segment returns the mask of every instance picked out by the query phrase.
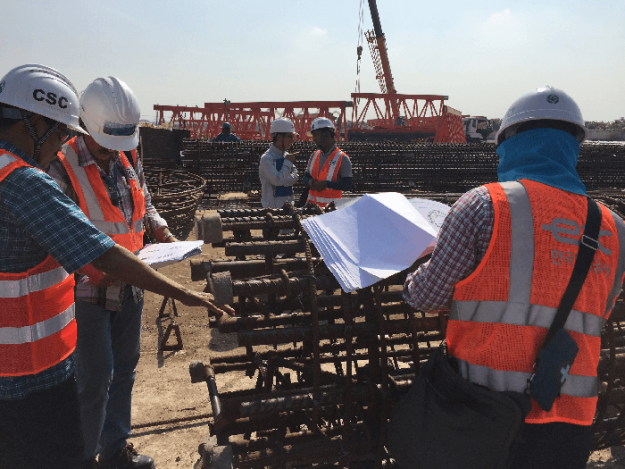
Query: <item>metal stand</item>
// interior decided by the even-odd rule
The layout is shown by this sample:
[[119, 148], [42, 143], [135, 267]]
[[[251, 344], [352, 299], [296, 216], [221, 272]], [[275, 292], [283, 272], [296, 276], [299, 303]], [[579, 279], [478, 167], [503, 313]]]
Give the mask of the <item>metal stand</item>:
[[[171, 321], [166, 330], [160, 345], [160, 349], [163, 351], [171, 351], [182, 350], [183, 346], [179, 326], [176, 324], [175, 319], [178, 315], [176, 304], [174, 299], [171, 298], [172, 312], [165, 313], [166, 306], [170, 298], [164, 296], [159, 313], [159, 318], [170, 318]], [[174, 332], [177, 340], [176, 344], [170, 345], [167, 344], [169, 338], [172, 331]]]

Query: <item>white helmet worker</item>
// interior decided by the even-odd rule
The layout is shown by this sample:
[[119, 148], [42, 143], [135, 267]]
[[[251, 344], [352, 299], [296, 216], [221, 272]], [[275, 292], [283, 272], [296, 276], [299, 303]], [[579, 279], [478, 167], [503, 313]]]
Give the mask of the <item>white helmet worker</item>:
[[310, 133], [312, 133], [312, 131], [321, 129], [326, 128], [331, 128], [329, 129], [335, 130], [335, 126], [333, 121], [330, 119], [322, 117], [317, 117], [319, 118], [316, 118], [312, 121]]
[[[0, 103], [11, 107], [1, 106], [0, 117], [10, 119], [22, 119], [35, 143], [33, 159], [37, 162], [42, 145], [51, 134], [57, 129], [60, 124], [65, 124], [69, 130], [78, 132], [87, 133], [79, 124], [79, 100], [77, 92], [73, 84], [62, 74], [56, 70], [46, 66], [37, 64], [28, 64], [11, 69], [0, 81]], [[38, 137], [36, 132], [29, 119], [32, 114], [38, 114], [49, 120], [54, 121], [42, 137]]]
[[274, 120], [273, 120], [270, 126], [270, 133], [273, 137], [273, 135], [279, 133], [291, 133], [296, 134], [294, 125], [290, 119], [284, 118], [279, 118]]
[[92, 138], [101, 146], [111, 150], [126, 151], [135, 149], [139, 142], [139, 130], [140, 110], [137, 98], [127, 84], [115, 77], [109, 77], [95, 79], [83, 92], [80, 97], [81, 115], [82, 120]]
[[[581, 144], [585, 140], [587, 131], [580, 109], [574, 100], [562, 90], [548, 86], [534, 90], [524, 95], [515, 101], [506, 112], [496, 138], [497, 146], [520, 131], [527, 130], [520, 127], [530, 122], [535, 123], [537, 127], [552, 127], [570, 131]], [[537, 121], [558, 121], [564, 123], [560, 125], [554, 122], [549, 123]]]

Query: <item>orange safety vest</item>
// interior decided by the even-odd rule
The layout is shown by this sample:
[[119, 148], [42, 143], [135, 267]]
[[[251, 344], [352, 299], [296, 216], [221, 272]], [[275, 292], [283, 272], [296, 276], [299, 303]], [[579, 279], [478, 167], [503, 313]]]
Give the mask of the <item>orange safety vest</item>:
[[[63, 147], [63, 153], [58, 154], [59, 160], [63, 165], [71, 181], [78, 198], [78, 204], [89, 219], [98, 229], [108, 235], [118, 244], [134, 253], [143, 247], [143, 239], [144, 227], [143, 220], [145, 213], [145, 195], [136, 177], [127, 177], [131, 191], [134, 209], [133, 210], [131, 226], [126, 222], [123, 212], [111, 203], [109, 195], [96, 165], [88, 165], [84, 167], [79, 165], [75, 137]], [[122, 163], [128, 175], [135, 175], [134, 170], [124, 155], [120, 153]], [[136, 164], [136, 153], [133, 149], [132, 154], [134, 164]]]
[[[315, 181], [324, 180], [329, 182], [333, 181], [337, 181], [343, 154], [349, 158], [347, 154], [336, 148], [328, 157], [321, 168], [319, 167], [321, 152], [320, 150], [315, 151], [310, 160], [307, 169]], [[309, 190], [308, 201], [315, 203], [323, 208], [329, 203], [336, 199], [342, 198], [342, 190], [327, 188], [322, 191]]]
[[[524, 392], [535, 361], [571, 276], [586, 218], [587, 206], [586, 197], [561, 190], [530, 180], [486, 185], [493, 202], [495, 217], [492, 238], [483, 260], [470, 276], [456, 284], [446, 333], [449, 353], [458, 360], [461, 374], [470, 381], [498, 391], [510, 390]], [[600, 356], [601, 331], [620, 292], [624, 267], [620, 264], [625, 257], [625, 226], [620, 218], [602, 205], [602, 219], [599, 243], [591, 269], [564, 327], [578, 344], [579, 351], [558, 398], [549, 412], [542, 411], [534, 401], [525, 423], [539, 424], [561, 422], [591, 426], [595, 414], [598, 393], [597, 368]]]
[[[49, 254], [44, 261], [25, 272], [15, 273], [0, 272], [0, 300], [2, 304], [2, 314], [0, 314], [0, 376], [18, 376], [35, 374], [45, 370], [63, 361], [74, 351], [76, 344], [76, 322], [74, 318], [74, 276], [69, 274]], [[17, 167], [32, 167], [18, 157], [0, 148], [0, 181], [4, 180]]]

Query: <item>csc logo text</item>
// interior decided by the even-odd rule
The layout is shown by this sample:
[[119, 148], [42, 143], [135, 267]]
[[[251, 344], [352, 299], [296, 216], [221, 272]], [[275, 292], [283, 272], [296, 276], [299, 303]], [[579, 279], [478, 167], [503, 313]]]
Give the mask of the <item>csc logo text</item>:
[[57, 99], [57, 95], [55, 93], [51, 92], [46, 93], [43, 89], [36, 89], [33, 93], [33, 98], [38, 101], [43, 101], [45, 100], [48, 104], [53, 105], [58, 104], [59, 107], [63, 109], [67, 108], [67, 105], [69, 101], [68, 99], [62, 96]]

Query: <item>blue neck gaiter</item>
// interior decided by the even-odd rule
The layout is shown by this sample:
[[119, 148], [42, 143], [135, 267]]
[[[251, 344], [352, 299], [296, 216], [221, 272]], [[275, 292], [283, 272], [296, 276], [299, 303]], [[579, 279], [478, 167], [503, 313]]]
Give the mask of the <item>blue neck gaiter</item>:
[[586, 195], [586, 189], [575, 170], [581, 145], [572, 135], [564, 131], [547, 128], [542, 128], [523, 132], [504, 141], [496, 150], [499, 157], [498, 176], [499, 182], [516, 181], [522, 179], [528, 179], [580, 195]]

